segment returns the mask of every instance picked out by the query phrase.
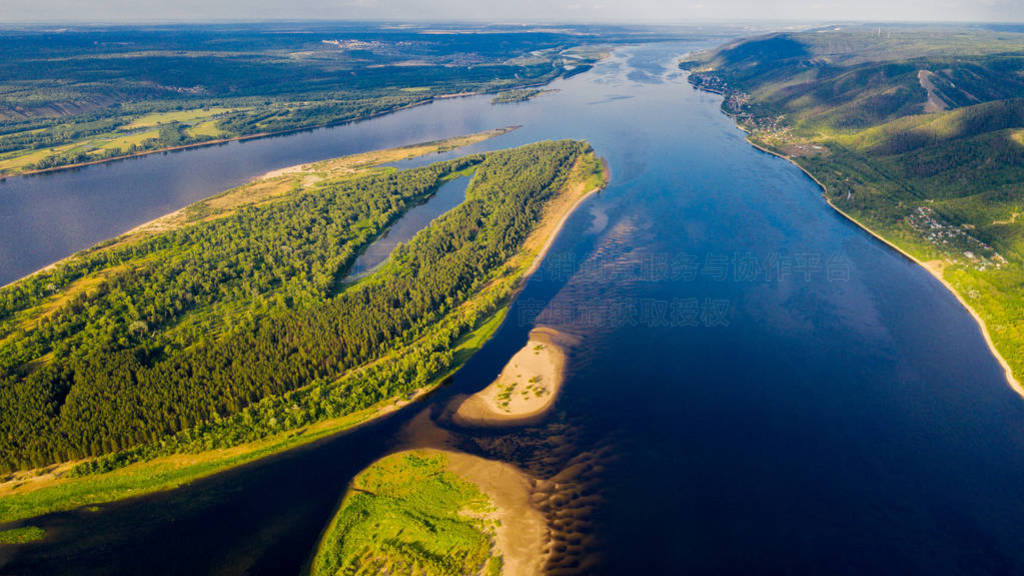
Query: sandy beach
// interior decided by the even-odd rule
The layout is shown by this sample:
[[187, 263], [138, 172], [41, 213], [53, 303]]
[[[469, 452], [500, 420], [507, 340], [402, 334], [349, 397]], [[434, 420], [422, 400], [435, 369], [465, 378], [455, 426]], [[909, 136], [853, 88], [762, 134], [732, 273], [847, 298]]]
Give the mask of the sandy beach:
[[493, 515], [499, 522], [495, 530], [495, 546], [503, 561], [502, 576], [529, 576], [540, 574], [546, 560], [545, 545], [548, 539], [548, 527], [544, 516], [532, 502], [532, 479], [515, 467], [505, 463], [486, 459], [460, 452], [444, 451], [449, 461], [449, 469], [457, 475], [474, 484], [490, 498], [496, 509]]
[[[567, 221], [574, 213], [579, 204], [591, 195], [602, 190], [604, 186], [588, 189], [586, 182], [577, 182], [573, 187], [560, 197], [545, 211], [551, 215], [557, 215], [557, 221], [550, 216], [546, 216], [540, 227], [531, 234], [524, 244], [527, 249], [537, 249], [537, 254], [524, 276], [522, 284], [537, 270]], [[605, 160], [601, 160], [604, 185], [610, 182], [611, 175], [609, 166]]]

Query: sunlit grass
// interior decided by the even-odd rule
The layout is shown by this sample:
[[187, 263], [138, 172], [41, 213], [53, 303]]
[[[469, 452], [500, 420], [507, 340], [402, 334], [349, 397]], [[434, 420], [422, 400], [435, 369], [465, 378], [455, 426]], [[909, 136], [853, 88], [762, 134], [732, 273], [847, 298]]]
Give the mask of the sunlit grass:
[[162, 124], [173, 122], [191, 123], [203, 119], [207, 119], [214, 116], [234, 111], [235, 109], [223, 107], [211, 107], [213, 108], [150, 113], [140, 117], [124, 128], [129, 129], [135, 129], [153, 127]]
[[33, 526], [27, 526], [4, 531], [0, 531], [0, 545], [11, 545], [24, 544], [39, 541], [44, 538], [46, 533], [43, 529]]
[[341, 508], [324, 536], [313, 564], [312, 574], [317, 576], [339, 574], [398, 574], [451, 575], [480, 573], [492, 557], [494, 522], [487, 514], [494, 509], [491, 502], [477, 487], [449, 471], [446, 455], [415, 451], [390, 455], [376, 462], [355, 477]]

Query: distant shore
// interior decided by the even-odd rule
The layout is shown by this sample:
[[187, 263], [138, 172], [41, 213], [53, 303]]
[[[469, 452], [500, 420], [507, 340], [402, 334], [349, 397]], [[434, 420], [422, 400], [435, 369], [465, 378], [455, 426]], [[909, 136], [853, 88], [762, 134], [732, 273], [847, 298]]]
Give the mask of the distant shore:
[[329, 122], [314, 125], [229, 137], [149, 150], [140, 151], [133, 153], [41, 169], [4, 173], [0, 174], [0, 181], [9, 178], [44, 174], [135, 158], [161, 153], [179, 151], [235, 142], [294, 134], [303, 132], [335, 127], [377, 118], [432, 103], [439, 100], [480, 95], [485, 92], [468, 92], [464, 93], [439, 95], [428, 99], [349, 119]]
[[[335, 127], [377, 118], [391, 114], [448, 99], [483, 95], [499, 91], [476, 91], [437, 95], [424, 100], [353, 118], [328, 122], [314, 125], [236, 136], [136, 152], [105, 158], [40, 169], [4, 173], [0, 172], [0, 182], [10, 178], [44, 174], [135, 158], [161, 153], [179, 151], [242, 141], [294, 134], [303, 132]], [[515, 89], [526, 89], [539, 87], [551, 83], [547, 81], [522, 84]]]

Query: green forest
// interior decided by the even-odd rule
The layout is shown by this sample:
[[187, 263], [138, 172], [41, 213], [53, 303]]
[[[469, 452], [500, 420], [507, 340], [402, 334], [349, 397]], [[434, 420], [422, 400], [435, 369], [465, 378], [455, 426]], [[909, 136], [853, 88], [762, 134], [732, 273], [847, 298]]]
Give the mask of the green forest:
[[[111, 241], [0, 290], [0, 467], [12, 470], [110, 454], [75, 469], [82, 475], [155, 455], [236, 444], [324, 418], [346, 414], [413, 391], [449, 369], [458, 360], [452, 351], [460, 339], [503, 306], [518, 272], [505, 266], [535, 225], [547, 201], [562, 189], [574, 165], [588, 157], [594, 170], [600, 169], [586, 143], [562, 140], [441, 162], [410, 170], [377, 169], [354, 176], [340, 176], [208, 219], [208, 203], [185, 210], [186, 226], [131, 242]], [[398, 248], [383, 268], [355, 285], [339, 283], [358, 253], [410, 207], [430, 196], [445, 179], [469, 168], [474, 174], [466, 200]]]
[[734, 116], [756, 145], [789, 158], [813, 174], [825, 187], [831, 203], [920, 260], [931, 264], [982, 317], [994, 343], [1018, 379], [1024, 377], [1024, 228], [1021, 171], [1024, 166], [1024, 34], [1011, 29], [972, 27], [937, 30], [897, 26], [864, 26], [771, 35], [733, 43], [713, 51], [694, 54], [681, 64], [695, 86], [724, 94], [723, 110]]

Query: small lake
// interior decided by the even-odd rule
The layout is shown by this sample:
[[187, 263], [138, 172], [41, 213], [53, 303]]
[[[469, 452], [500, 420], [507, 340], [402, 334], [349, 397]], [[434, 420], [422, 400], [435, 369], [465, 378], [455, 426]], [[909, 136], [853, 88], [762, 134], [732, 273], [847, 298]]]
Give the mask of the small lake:
[[399, 243], [407, 242], [432, 221], [457, 206], [465, 199], [468, 186], [471, 180], [470, 176], [460, 176], [441, 184], [436, 192], [425, 202], [410, 209], [379, 238], [372, 243], [360, 254], [350, 269], [344, 281], [353, 281], [368, 275], [387, 261], [390, 255]]
[[[355, 472], [416, 436], [408, 426], [427, 418], [444, 425], [440, 415], [450, 397], [484, 388], [539, 322], [573, 333], [581, 340], [569, 355], [569, 373], [553, 414], [542, 423], [518, 430], [478, 432], [449, 428], [466, 451], [513, 462], [540, 478], [559, 478], [564, 514], [553, 548], [562, 572], [595, 574], [864, 573], [1024, 574], [1024, 402], [1010, 390], [970, 316], [936, 280], [829, 209], [815, 184], [795, 166], [752, 148], [720, 109], [720, 97], [694, 91], [676, 66], [678, 56], [713, 41], [624, 47], [586, 73], [552, 85], [560, 91], [523, 103], [492, 107], [487, 96], [449, 100], [361, 123], [276, 138], [144, 158], [0, 184], [0, 269], [8, 280], [138, 223], [274, 168], [375, 148], [405, 144], [511, 125], [523, 127], [468, 149], [479, 152], [549, 138], [586, 138], [610, 164], [612, 184], [577, 210], [489, 343], [444, 387], [425, 401], [364, 428], [203, 480], [177, 490], [81, 511], [54, 514], [35, 521], [50, 533], [47, 542], [0, 551], [0, 574], [295, 574], [303, 569]], [[407, 167], [459, 154], [464, 150], [403, 163]]]

